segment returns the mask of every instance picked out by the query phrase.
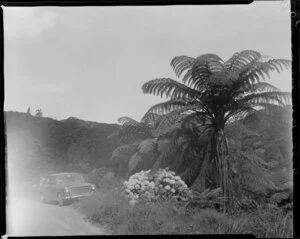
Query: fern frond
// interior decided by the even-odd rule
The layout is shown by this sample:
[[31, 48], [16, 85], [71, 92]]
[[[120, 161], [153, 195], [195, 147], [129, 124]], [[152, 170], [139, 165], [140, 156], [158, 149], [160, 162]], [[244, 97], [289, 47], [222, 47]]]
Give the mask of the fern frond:
[[245, 95], [250, 93], [267, 92], [278, 91], [280, 90], [276, 87], [266, 82], [260, 82], [253, 84], [249, 86], [250, 85], [244, 85], [246, 86], [242, 87], [237, 91], [236, 92], [236, 96], [241, 95]]
[[240, 52], [234, 53], [234, 54], [230, 59], [225, 62], [225, 68], [231, 70], [239, 71], [245, 67], [253, 62], [258, 61], [260, 58], [261, 60], [261, 54], [258, 52], [251, 50], [245, 50]]
[[238, 102], [238, 104], [245, 105], [245, 104], [252, 105], [264, 103], [273, 103], [281, 105], [290, 104], [291, 100], [291, 93], [289, 92], [273, 91], [271, 92], [255, 93], [248, 95], [245, 96], [236, 102]]
[[134, 144], [123, 145], [116, 148], [112, 153], [111, 160], [117, 161], [121, 161], [126, 159], [126, 158], [128, 159], [137, 151], [139, 143], [132, 143]]
[[151, 126], [140, 123], [140, 124], [134, 126], [132, 125], [128, 125], [124, 126], [119, 130], [118, 135], [120, 141], [130, 140], [143, 139], [148, 138], [152, 136], [152, 131]]
[[143, 154], [153, 151], [157, 149], [157, 138], [151, 138], [149, 139], [144, 140], [138, 145], [138, 149], [139, 153]]
[[163, 115], [151, 112], [149, 112], [146, 117], [144, 116], [141, 120], [141, 122], [146, 124], [148, 125], [155, 126], [155, 125], [160, 118], [164, 116]]
[[128, 175], [132, 172], [143, 159], [142, 155], [140, 154], [138, 153], [140, 152], [136, 152], [129, 160], [128, 167]]
[[189, 110], [196, 109], [197, 109], [195, 102], [191, 101], [189, 102], [178, 99], [179, 100], [171, 100], [161, 103], [159, 103], [151, 107], [146, 113], [142, 119], [142, 121], [149, 120], [154, 120], [155, 118], [158, 119], [158, 115], [165, 115], [175, 110], [182, 112]]
[[198, 91], [190, 88], [185, 85], [178, 82], [169, 78], [163, 78], [159, 79], [155, 79], [147, 82], [142, 86], [143, 93], [144, 93], [163, 96], [169, 97], [172, 99], [184, 99], [182, 100], [189, 99], [187, 100], [198, 98], [201, 92]]
[[155, 153], [157, 149], [157, 139], [155, 138], [153, 139], [147, 139], [143, 141], [138, 145], [138, 149], [136, 153], [129, 159], [128, 167], [129, 169], [129, 173], [130, 173], [145, 159], [147, 155], [150, 155]]
[[157, 148], [160, 153], [165, 154], [165, 155], [171, 151], [174, 145], [170, 139], [162, 139], [164, 140], [159, 140], [157, 143]]
[[230, 123], [232, 123], [236, 121], [241, 120], [245, 118], [249, 115], [254, 113], [258, 111], [254, 108], [250, 106], [245, 106], [243, 107], [242, 107], [229, 111], [227, 115], [225, 116], [225, 120], [227, 124]]
[[178, 109], [180, 110], [174, 110], [166, 115], [158, 122], [156, 127], [153, 133], [154, 133], [155, 136], [160, 137], [161, 137], [171, 131], [172, 131], [177, 128], [180, 127], [180, 119], [183, 117], [185, 117], [185, 115], [182, 115], [183, 109]]
[[205, 54], [196, 58], [192, 68], [192, 70], [191, 74], [194, 82], [193, 87], [199, 91], [202, 92], [204, 91], [207, 85], [207, 81], [210, 76], [214, 73], [218, 72], [222, 72], [224, 68], [224, 63], [222, 59], [218, 56], [214, 54]]
[[285, 69], [290, 69], [291, 65], [291, 61], [290, 60], [280, 59], [273, 59], [265, 62], [258, 61], [250, 64], [240, 70], [240, 77], [239, 81], [249, 83], [247, 84], [252, 83], [259, 82], [262, 80], [266, 80], [266, 78], [270, 79], [270, 73], [275, 70], [279, 73]]
[[139, 124], [139, 122], [129, 117], [121, 117], [116, 120], [123, 125], [126, 125], [124, 126], [128, 125], [135, 126]]
[[290, 111], [283, 106], [281, 105], [276, 105], [268, 103], [259, 103], [261, 104], [256, 103], [255, 106], [258, 106], [263, 108], [266, 114], [270, 116], [271, 117], [276, 117], [276, 115], [281, 114], [283, 113], [281, 112], [285, 112], [288, 115], [292, 114], [291, 113]]
[[182, 75], [183, 72], [191, 68], [192, 65], [195, 59], [191, 57], [185, 56], [176, 56], [178, 57], [174, 57], [171, 62], [171, 65], [174, 71], [178, 78]]

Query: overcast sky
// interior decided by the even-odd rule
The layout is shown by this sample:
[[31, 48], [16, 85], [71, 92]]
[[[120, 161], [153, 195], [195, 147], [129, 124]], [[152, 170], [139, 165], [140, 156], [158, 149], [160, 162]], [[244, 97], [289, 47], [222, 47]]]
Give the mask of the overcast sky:
[[[291, 34], [289, 6], [287, 2], [271, 2], [256, 2], [250, 5], [206, 6], [112, 7], [68, 7], [4, 8], [5, 58], [5, 95], [4, 110], [26, 112], [30, 105], [32, 113], [38, 108], [42, 108], [45, 117], [64, 119], [72, 116], [86, 120], [113, 123], [121, 116], [127, 116], [140, 120], [149, 107], [164, 100], [156, 96], [142, 94], [141, 85], [152, 79], [166, 77], [177, 79], [170, 65], [171, 58], [184, 54], [193, 57], [207, 53], [214, 53], [226, 60], [235, 52], [247, 49], [256, 50], [267, 56], [291, 59]], [[278, 75], [274, 73], [270, 82], [285, 91], [291, 91], [291, 71]]]

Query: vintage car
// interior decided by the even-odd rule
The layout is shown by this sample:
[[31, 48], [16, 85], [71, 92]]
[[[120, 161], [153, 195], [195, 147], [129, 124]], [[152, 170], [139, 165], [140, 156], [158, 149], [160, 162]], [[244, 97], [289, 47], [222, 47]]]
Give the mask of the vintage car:
[[72, 173], [74, 172], [67, 173], [63, 173], [51, 174], [41, 177], [39, 190], [40, 194], [40, 198], [42, 202], [57, 201], [60, 206], [64, 206], [66, 202], [70, 202], [72, 199], [91, 195], [95, 190], [95, 184], [85, 183], [82, 175], [78, 173]]

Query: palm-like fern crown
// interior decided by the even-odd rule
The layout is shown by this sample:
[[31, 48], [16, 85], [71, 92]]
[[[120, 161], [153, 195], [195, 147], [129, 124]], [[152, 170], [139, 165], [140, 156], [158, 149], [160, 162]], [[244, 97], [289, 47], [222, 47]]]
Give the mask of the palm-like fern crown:
[[270, 78], [270, 72], [276, 70], [279, 74], [284, 68], [289, 69], [291, 65], [291, 60], [280, 59], [264, 60], [261, 54], [255, 51], [247, 50], [235, 54], [228, 60], [224, 62], [220, 57], [214, 54], [205, 54], [195, 58], [184, 56], [175, 57], [170, 63], [177, 76], [182, 80], [182, 83], [168, 78], [155, 79], [145, 83], [142, 87], [143, 93], [165, 96], [170, 99], [163, 103], [157, 104], [150, 108], [141, 121], [149, 121], [154, 120], [163, 115], [179, 115], [183, 118], [188, 116], [210, 126], [223, 127], [226, 122], [242, 117], [257, 109], [257, 107], [263, 108], [272, 106], [276, 107], [291, 103], [291, 94], [288, 92], [283, 92], [265, 81], [267, 77]]

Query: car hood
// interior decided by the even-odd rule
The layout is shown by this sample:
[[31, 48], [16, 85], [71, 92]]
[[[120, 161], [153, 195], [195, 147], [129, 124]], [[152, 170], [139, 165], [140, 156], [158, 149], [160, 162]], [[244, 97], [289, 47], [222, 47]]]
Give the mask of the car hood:
[[90, 186], [94, 185], [90, 183], [77, 183], [79, 182], [75, 183], [73, 182], [71, 183], [66, 183], [60, 184], [60, 186], [65, 187], [71, 187], [69, 188], [74, 187], [89, 186]]

